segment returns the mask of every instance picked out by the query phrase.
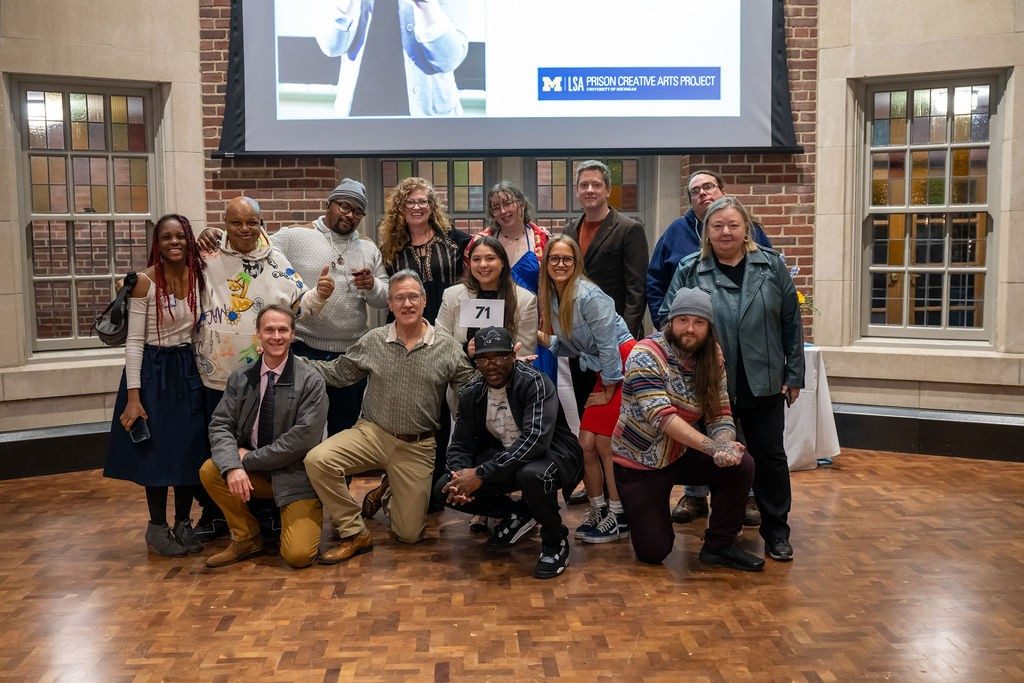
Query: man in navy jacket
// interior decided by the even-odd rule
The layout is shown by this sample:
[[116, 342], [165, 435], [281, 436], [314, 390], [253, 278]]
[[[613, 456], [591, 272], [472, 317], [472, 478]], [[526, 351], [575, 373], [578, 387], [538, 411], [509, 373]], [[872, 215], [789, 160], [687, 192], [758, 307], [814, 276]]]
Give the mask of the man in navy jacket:
[[[659, 314], [665, 293], [678, 265], [686, 256], [699, 250], [704, 217], [708, 208], [715, 200], [725, 196], [725, 186], [720, 176], [710, 170], [699, 170], [690, 175], [687, 186], [691, 207], [686, 214], [674, 220], [666, 229], [657, 242], [647, 271], [646, 284], [647, 303], [655, 330], [659, 329], [664, 322]], [[759, 245], [771, 248], [771, 244], [761, 225], [754, 223], [753, 237]]]

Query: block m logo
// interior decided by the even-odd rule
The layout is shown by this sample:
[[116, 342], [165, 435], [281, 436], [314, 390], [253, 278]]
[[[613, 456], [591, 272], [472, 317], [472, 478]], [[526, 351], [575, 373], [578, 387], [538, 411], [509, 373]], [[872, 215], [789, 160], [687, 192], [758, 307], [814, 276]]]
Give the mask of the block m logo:
[[547, 76], [542, 76], [542, 92], [562, 92], [562, 76], [549, 77]]

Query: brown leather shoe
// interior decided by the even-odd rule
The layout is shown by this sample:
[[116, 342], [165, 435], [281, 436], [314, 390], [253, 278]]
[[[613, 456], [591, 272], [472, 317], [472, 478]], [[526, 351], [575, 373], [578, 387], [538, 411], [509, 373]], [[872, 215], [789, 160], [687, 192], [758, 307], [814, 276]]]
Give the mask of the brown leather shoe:
[[684, 496], [678, 502], [671, 512], [671, 518], [674, 523], [687, 523], [696, 519], [709, 516], [709, 508], [706, 497]]
[[207, 558], [206, 566], [212, 568], [223, 567], [237, 562], [263, 553], [263, 544], [261, 538], [257, 537], [256, 538], [243, 541], [232, 541], [224, 550]]
[[369, 491], [363, 498], [361, 513], [363, 518], [368, 519], [373, 518], [381, 508], [383, 504], [382, 500], [385, 494], [389, 491], [390, 487], [388, 476], [386, 474], [382, 476], [381, 483], [375, 488]]
[[336, 564], [346, 560], [356, 555], [372, 551], [373, 545], [372, 536], [368, 529], [364, 529], [363, 531], [355, 535], [342, 539], [341, 543], [333, 548], [321, 554], [319, 561], [323, 564]]
[[747, 502], [744, 513], [743, 526], [750, 527], [760, 527], [762, 519], [760, 511], [756, 504], [754, 496], [749, 496]]

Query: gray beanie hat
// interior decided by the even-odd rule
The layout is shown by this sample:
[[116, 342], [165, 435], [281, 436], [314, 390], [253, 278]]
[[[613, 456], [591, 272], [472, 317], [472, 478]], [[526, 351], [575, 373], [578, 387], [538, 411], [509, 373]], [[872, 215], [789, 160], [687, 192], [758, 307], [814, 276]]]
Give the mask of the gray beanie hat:
[[365, 213], [367, 208], [367, 200], [364, 185], [358, 181], [348, 178], [344, 178], [341, 183], [331, 192], [326, 201], [329, 203], [336, 199], [344, 199], [350, 201], [356, 205]]
[[713, 314], [712, 303], [709, 293], [697, 288], [681, 288], [675, 295], [672, 302], [668, 318], [670, 320], [681, 315], [695, 315], [704, 318], [713, 323]]

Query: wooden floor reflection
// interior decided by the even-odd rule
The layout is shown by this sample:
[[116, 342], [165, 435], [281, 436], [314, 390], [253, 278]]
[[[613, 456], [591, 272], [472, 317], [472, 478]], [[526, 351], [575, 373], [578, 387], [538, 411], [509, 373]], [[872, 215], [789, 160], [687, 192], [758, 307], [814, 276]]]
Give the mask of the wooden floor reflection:
[[[793, 564], [770, 562], [761, 575], [707, 568], [697, 563], [701, 522], [678, 527], [676, 548], [662, 567], [637, 564], [628, 543], [575, 547], [567, 575], [547, 582], [529, 578], [538, 547], [535, 537], [497, 558], [468, 532], [467, 517], [448, 511], [431, 519], [428, 542], [407, 547], [387, 538], [378, 520], [371, 523], [376, 549], [344, 565], [291, 572], [275, 556], [208, 571], [201, 556], [164, 560], [145, 553], [145, 505], [141, 489], [91, 472], [0, 482], [0, 678], [23, 680], [488, 680], [841, 681], [859, 680], [1024, 681], [1024, 464], [848, 451], [830, 468], [794, 474]], [[762, 547], [754, 532], [746, 531], [743, 546], [760, 554]], [[566, 516], [575, 523], [583, 511], [576, 506]], [[364, 478], [353, 485], [360, 492], [372, 483]]]

